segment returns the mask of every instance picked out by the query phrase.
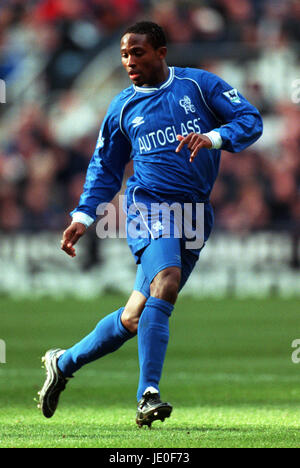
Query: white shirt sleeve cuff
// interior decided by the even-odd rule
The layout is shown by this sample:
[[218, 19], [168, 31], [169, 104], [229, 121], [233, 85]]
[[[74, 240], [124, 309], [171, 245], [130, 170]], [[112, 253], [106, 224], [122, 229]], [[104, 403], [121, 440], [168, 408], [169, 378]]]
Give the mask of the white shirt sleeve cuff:
[[93, 224], [94, 220], [93, 218], [86, 214], [82, 212], [75, 212], [72, 216], [72, 223], [77, 222], [85, 225], [87, 228]]
[[223, 143], [222, 138], [219, 132], [214, 130], [207, 133], [204, 133], [204, 135], [208, 137], [212, 143], [212, 149], [219, 149], [221, 148]]

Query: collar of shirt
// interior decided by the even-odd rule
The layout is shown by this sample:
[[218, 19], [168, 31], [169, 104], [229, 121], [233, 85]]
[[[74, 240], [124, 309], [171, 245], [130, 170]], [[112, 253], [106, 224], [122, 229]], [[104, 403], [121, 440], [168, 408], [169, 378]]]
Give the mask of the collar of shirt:
[[175, 73], [174, 68], [175, 67], [169, 67], [169, 76], [166, 81], [162, 83], [159, 87], [141, 87], [133, 85], [134, 89], [138, 92], [145, 93], [151, 93], [166, 88], [173, 82]]

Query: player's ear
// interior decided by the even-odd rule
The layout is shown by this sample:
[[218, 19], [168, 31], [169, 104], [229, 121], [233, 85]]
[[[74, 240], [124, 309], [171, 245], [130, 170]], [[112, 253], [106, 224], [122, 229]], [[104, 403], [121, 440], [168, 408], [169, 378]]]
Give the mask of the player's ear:
[[161, 48], [160, 46], [157, 50], [158, 57], [162, 60], [166, 58], [167, 52], [167, 47], [163, 46]]

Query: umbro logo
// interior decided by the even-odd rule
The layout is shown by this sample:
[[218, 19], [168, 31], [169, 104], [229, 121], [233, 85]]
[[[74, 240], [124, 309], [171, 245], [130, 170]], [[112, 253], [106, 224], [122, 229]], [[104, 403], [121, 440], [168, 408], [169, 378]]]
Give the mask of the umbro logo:
[[145, 123], [144, 118], [145, 117], [139, 116], [135, 118], [132, 122], [133, 125], [134, 123], [133, 128], [135, 128]]

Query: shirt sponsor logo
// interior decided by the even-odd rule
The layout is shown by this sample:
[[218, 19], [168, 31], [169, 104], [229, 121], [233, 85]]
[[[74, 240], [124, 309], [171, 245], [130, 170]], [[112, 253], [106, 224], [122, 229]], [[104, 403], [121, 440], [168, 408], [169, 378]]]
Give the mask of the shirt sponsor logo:
[[191, 132], [201, 134], [201, 128], [199, 124], [201, 118], [195, 118], [194, 120], [190, 120], [177, 126], [174, 125], [163, 128], [144, 135], [138, 138], [139, 148], [140, 154], [146, 153], [156, 149], [156, 148], [168, 146], [171, 144], [178, 143], [177, 135], [187, 136]]

